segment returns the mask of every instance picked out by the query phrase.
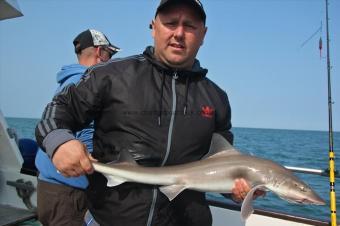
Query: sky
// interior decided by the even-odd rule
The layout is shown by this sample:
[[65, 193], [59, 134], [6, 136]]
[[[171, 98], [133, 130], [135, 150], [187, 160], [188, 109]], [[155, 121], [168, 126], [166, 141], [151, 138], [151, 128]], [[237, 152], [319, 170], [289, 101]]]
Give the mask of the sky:
[[[232, 122], [234, 127], [316, 130], [328, 130], [327, 65], [326, 57], [326, 33], [325, 0], [202, 0], [207, 16], [207, 34], [197, 57], [203, 67], [209, 70], [208, 77], [228, 93], [232, 110]], [[106, 34], [112, 43], [122, 48], [122, 52], [118, 53], [115, 57], [124, 57], [140, 53], [149, 45], [154, 44], [148, 26], [153, 18], [159, 1], [153, 0], [17, 0], [24, 17], [0, 21], [0, 109], [6, 117], [40, 118], [44, 108], [51, 99], [57, 86], [55, 77], [61, 66], [76, 62], [72, 41], [77, 34], [89, 28], [97, 29]], [[329, 0], [329, 17], [331, 77], [332, 89], [333, 129], [340, 132], [340, 0]], [[322, 54], [320, 58], [319, 45], [320, 36], [323, 41]]]

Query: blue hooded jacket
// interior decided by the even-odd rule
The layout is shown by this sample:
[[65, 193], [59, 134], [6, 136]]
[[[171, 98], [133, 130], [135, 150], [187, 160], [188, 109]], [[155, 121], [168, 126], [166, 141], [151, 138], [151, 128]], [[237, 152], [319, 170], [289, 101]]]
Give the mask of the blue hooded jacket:
[[[39, 179], [45, 181], [57, 184], [62, 184], [78, 188], [84, 189], [88, 186], [88, 182], [86, 176], [74, 177], [70, 177], [68, 178], [63, 176], [59, 173], [57, 171], [51, 160], [45, 152], [39, 149], [36, 156], [35, 164], [40, 173], [39, 175]], [[59, 85], [56, 91], [56, 94], [63, 90], [63, 88], [71, 84], [77, 84], [80, 80], [86, 71], [87, 67], [79, 64], [70, 64], [62, 67], [60, 71], [57, 74], [57, 81]], [[89, 152], [92, 152], [93, 148], [92, 142], [93, 130], [93, 123], [89, 127], [81, 131], [76, 134], [76, 138], [81, 141], [86, 145]]]

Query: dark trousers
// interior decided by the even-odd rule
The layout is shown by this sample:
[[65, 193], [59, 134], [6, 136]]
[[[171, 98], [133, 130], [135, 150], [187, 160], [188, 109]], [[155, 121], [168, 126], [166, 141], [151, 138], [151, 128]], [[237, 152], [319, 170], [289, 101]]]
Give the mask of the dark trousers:
[[38, 179], [37, 194], [38, 216], [38, 220], [45, 226], [84, 226], [84, 216], [87, 209], [86, 204], [86, 196], [85, 191], [71, 187], [63, 185], [55, 184], [47, 182]]

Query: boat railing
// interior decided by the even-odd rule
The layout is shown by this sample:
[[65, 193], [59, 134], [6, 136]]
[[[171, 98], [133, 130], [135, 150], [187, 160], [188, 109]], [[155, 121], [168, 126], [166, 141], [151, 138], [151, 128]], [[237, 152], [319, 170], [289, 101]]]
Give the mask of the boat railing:
[[[322, 176], [329, 177], [329, 173], [330, 173], [329, 169], [324, 170], [320, 169], [316, 169], [308, 168], [298, 167], [286, 166], [284, 167], [294, 172], [298, 173], [311, 174], [318, 175]], [[340, 173], [337, 171], [335, 171], [335, 176], [336, 178], [340, 178]]]

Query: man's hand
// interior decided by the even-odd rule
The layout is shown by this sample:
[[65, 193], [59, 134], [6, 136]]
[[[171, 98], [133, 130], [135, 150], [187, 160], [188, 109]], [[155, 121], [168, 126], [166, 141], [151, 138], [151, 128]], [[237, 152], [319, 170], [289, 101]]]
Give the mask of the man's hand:
[[[240, 203], [241, 202], [244, 200], [247, 194], [250, 190], [251, 188], [247, 182], [242, 178], [240, 178], [235, 180], [234, 188], [232, 190], [231, 198], [236, 202]], [[265, 191], [260, 190], [256, 190], [254, 193], [254, 199], [260, 196], [264, 196], [265, 195]]]
[[84, 144], [77, 140], [70, 140], [59, 146], [55, 152], [52, 158], [53, 163], [57, 169], [63, 176], [68, 177], [76, 177], [85, 174], [91, 174], [93, 171], [93, 167], [90, 160], [90, 156], [88, 153]]

